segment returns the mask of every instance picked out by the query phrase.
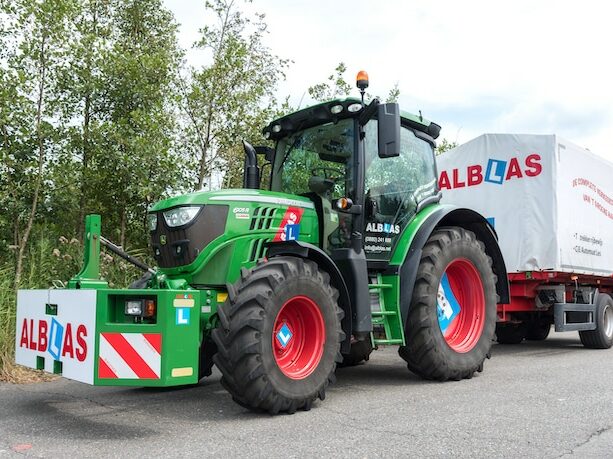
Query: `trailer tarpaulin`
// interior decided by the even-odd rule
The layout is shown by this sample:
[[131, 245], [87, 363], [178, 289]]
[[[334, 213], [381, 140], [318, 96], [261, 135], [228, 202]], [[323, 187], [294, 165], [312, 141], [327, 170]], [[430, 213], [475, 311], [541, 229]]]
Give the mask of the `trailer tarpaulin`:
[[484, 134], [437, 157], [440, 187], [443, 193], [443, 202], [473, 209], [485, 216], [496, 229], [508, 272], [539, 271], [557, 271], [604, 275], [612, 275], [613, 269], [613, 164], [598, 156], [555, 135]]

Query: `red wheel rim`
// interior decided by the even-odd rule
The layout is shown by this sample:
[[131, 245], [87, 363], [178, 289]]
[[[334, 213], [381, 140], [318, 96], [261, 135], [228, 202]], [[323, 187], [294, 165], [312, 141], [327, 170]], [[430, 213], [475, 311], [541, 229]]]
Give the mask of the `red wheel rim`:
[[437, 312], [441, 331], [446, 342], [450, 348], [459, 353], [465, 353], [474, 348], [482, 334], [485, 316], [485, 298], [483, 286], [479, 273], [473, 264], [468, 259], [456, 259], [447, 266], [440, 283], [437, 298]]
[[298, 380], [306, 378], [316, 369], [322, 357], [325, 341], [325, 329], [324, 320], [320, 310], [315, 302], [306, 296], [295, 296], [288, 300], [282, 307], [278, 314], [274, 324], [272, 340], [274, 357], [279, 368], [289, 378]]

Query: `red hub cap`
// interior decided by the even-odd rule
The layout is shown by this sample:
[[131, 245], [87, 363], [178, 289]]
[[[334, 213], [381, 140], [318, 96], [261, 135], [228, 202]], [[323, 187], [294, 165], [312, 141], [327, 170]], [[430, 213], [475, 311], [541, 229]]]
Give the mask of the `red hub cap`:
[[282, 307], [278, 314], [274, 324], [272, 340], [274, 357], [279, 368], [289, 378], [298, 380], [306, 378], [316, 369], [322, 357], [325, 341], [325, 327], [323, 317], [320, 310], [315, 302], [306, 296], [295, 296], [287, 301]]
[[442, 334], [450, 348], [457, 352], [462, 353], [470, 351], [478, 342], [482, 334], [485, 316], [485, 298], [483, 286], [479, 273], [473, 264], [468, 259], [456, 259], [448, 265], [440, 281], [437, 298], [437, 314]]

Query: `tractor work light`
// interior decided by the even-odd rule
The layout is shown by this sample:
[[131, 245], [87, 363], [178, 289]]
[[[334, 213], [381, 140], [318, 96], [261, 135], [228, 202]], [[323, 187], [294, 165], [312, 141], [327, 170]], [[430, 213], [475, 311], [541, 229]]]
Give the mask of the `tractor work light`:
[[272, 131], [275, 133], [279, 133], [280, 132], [282, 128], [280, 124], [277, 124], [272, 127]]
[[147, 217], [149, 231], [155, 231], [157, 228], [157, 214], [148, 214]]
[[350, 113], [354, 113], [359, 111], [363, 108], [362, 104], [358, 103], [353, 103], [347, 107], [347, 109]]
[[166, 224], [170, 227], [175, 227], [182, 226], [191, 222], [197, 215], [201, 208], [200, 206], [186, 206], [182, 207], [179, 207], [163, 212], [163, 214]]
[[140, 299], [130, 299], [125, 301], [125, 314], [132, 316], [141, 316], [143, 311], [144, 301], [146, 300]]
[[146, 300], [145, 301], [145, 307], [142, 315], [146, 318], [151, 318], [155, 317], [156, 313], [156, 305], [154, 300], [152, 299], [148, 299]]
[[124, 313], [128, 316], [151, 318], [155, 317], [156, 313], [156, 304], [154, 299], [127, 299], [125, 302]]
[[339, 104], [335, 105], [334, 105], [330, 108], [330, 112], [335, 115], [340, 113], [342, 112], [344, 108], [343, 105]]

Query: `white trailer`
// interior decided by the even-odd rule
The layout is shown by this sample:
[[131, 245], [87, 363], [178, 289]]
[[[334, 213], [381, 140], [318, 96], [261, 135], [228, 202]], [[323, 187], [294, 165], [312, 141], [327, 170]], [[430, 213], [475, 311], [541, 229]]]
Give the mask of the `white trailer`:
[[613, 301], [610, 295], [613, 287], [613, 163], [555, 135], [485, 134], [438, 156], [439, 187], [443, 193], [443, 202], [471, 208], [487, 217], [497, 233], [509, 276], [511, 291], [511, 303], [499, 306], [498, 338], [500, 342], [519, 342], [526, 337], [540, 339], [546, 337], [553, 322], [558, 330], [579, 330], [583, 343], [592, 347], [610, 347], [613, 342]]

